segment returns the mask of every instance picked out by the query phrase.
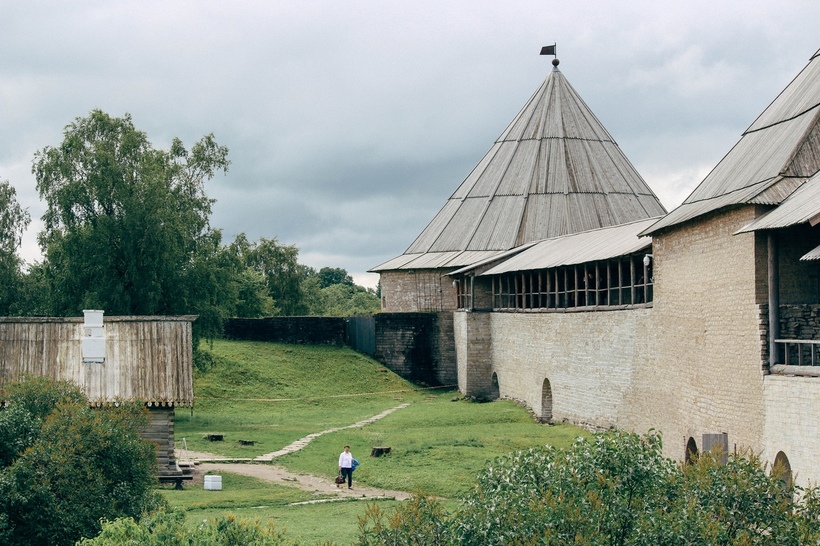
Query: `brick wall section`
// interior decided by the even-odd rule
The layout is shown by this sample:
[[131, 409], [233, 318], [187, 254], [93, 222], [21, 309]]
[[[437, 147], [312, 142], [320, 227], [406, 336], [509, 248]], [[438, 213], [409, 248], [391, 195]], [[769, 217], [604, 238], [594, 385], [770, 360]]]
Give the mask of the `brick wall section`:
[[450, 341], [441, 342], [452, 337], [452, 313], [442, 313], [380, 313], [375, 315], [376, 341], [375, 351], [373, 357], [401, 376], [415, 382], [430, 385], [454, 384], [455, 372], [454, 343]]
[[468, 312], [463, 311], [454, 313], [454, 334], [456, 349], [458, 386], [461, 393], [468, 397], [486, 401], [491, 395], [492, 391], [492, 375], [494, 366], [492, 346], [493, 342], [490, 323], [493, 314], [484, 312]]
[[457, 304], [457, 294], [451, 278], [445, 275], [453, 269], [421, 269], [412, 271], [400, 270], [381, 272], [380, 276], [381, 296], [381, 310], [388, 313], [411, 312], [424, 312], [454, 310]]
[[[615, 427], [628, 428], [632, 424], [630, 407], [627, 403], [635, 368], [646, 362], [648, 355], [648, 336], [651, 331], [652, 307], [629, 310], [561, 313], [493, 313], [491, 322], [493, 363], [502, 396], [519, 400], [527, 400], [534, 413], [541, 416], [551, 413], [553, 421], [564, 421], [595, 429]], [[551, 387], [552, 408], [542, 407], [545, 379]]]
[[342, 317], [270, 317], [254, 319], [235, 318], [227, 320], [224, 330], [224, 335], [230, 339], [276, 342], [298, 344], [318, 344], [341, 345], [345, 344], [345, 329], [346, 319]]
[[653, 427], [663, 432], [665, 454], [677, 458], [683, 458], [686, 440], [692, 436], [701, 450], [702, 434], [727, 432], [730, 446], [759, 448], [762, 444], [764, 415], [763, 392], [764, 363], [761, 359], [762, 350], [760, 304], [766, 301], [766, 239], [752, 233], [732, 235], [755, 217], [755, 207], [745, 207], [720, 214], [709, 215], [653, 237], [653, 251], [655, 263], [654, 336], [653, 366], [642, 370], [636, 378], [636, 389], [645, 393], [646, 399], [640, 406], [635, 428], [640, 431]]
[[437, 313], [438, 321], [438, 364], [434, 371], [437, 385], [457, 385], [456, 353], [454, 331], [454, 313], [449, 311]]
[[820, 478], [820, 439], [817, 433], [817, 425], [820, 421], [820, 378], [800, 377], [792, 377], [781, 375], [769, 375], [764, 378], [764, 395], [765, 411], [764, 434], [765, 441], [762, 446], [756, 446], [764, 461], [772, 462], [780, 451], [784, 452], [788, 458], [797, 483], [804, 486], [810, 482], [817, 483]]

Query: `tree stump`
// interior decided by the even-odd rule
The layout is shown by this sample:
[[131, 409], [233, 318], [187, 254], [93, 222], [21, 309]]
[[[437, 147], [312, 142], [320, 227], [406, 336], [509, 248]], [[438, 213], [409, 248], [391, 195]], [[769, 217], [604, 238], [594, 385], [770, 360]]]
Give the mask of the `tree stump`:
[[377, 447], [373, 447], [371, 451], [371, 457], [378, 457], [389, 454], [391, 451], [391, 447], [383, 446], [379, 446]]

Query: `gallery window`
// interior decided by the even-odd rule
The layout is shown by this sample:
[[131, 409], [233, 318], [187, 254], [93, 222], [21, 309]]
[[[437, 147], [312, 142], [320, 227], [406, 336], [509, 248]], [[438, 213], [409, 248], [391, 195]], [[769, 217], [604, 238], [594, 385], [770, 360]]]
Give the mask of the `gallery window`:
[[514, 310], [565, 309], [612, 307], [641, 306], [651, 303], [653, 298], [652, 260], [644, 260], [646, 254], [640, 253], [608, 260], [537, 270], [506, 273], [492, 278], [493, 308]]

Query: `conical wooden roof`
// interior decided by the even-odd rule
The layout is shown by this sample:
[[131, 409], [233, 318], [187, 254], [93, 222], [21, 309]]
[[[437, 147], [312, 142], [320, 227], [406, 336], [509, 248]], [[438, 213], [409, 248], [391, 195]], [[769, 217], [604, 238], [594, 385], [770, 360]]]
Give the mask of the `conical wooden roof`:
[[556, 65], [548, 76], [478, 164], [403, 255], [377, 267], [373, 271], [427, 267], [461, 267], [494, 252], [503, 251], [534, 241], [638, 220], [665, 214], [663, 206], [622, 152], [611, 136], [558, 69]]

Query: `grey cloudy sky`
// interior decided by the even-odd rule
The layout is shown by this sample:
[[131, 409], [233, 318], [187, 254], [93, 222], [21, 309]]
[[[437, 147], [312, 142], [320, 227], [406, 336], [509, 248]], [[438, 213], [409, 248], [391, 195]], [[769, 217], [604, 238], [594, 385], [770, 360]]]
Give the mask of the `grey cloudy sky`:
[[375, 285], [376, 277], [363, 272], [405, 251], [549, 73], [551, 57], [538, 56], [541, 45], [556, 43], [563, 74], [593, 110], [668, 209], [676, 207], [740, 137], [741, 133], [791, 80], [820, 46], [820, 3], [814, 0], [581, 1], [577, 0], [271, 1], [0, 1], [0, 179], [10, 180], [33, 220], [21, 253], [28, 262], [39, 259], [36, 238], [44, 208], [37, 194], [30, 166], [36, 150], [61, 143], [63, 127], [97, 107], [116, 117], [128, 113], [156, 147], [167, 148], [175, 135], [188, 146], [211, 131], [230, 150], [231, 170], [207, 183], [207, 193], [217, 200], [211, 220], [228, 242], [243, 231], [252, 241], [264, 236], [298, 246], [302, 264], [346, 268], [360, 284]]

